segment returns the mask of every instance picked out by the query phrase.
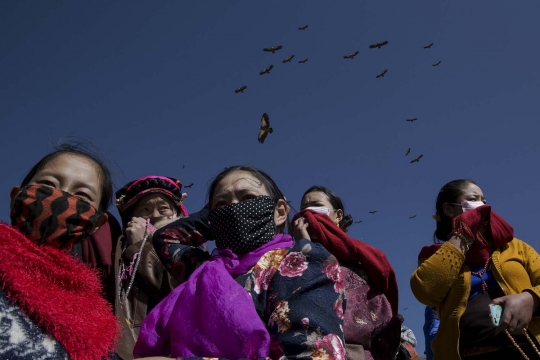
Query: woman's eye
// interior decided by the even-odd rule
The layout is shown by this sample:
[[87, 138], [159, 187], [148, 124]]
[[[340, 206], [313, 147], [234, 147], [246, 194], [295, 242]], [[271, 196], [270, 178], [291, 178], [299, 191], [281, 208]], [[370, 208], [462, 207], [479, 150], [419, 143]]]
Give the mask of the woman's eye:
[[161, 211], [165, 211], [169, 210], [169, 208], [165, 206], [161, 206], [159, 210]]
[[55, 184], [51, 181], [47, 180], [38, 180], [40, 181], [36, 181], [36, 183], [42, 185], [55, 188]]
[[93, 201], [92, 200], [92, 199], [90, 195], [84, 192], [78, 192], [74, 195], [85, 200]]
[[218, 208], [226, 205], [227, 204], [223, 201], [222, 201], [215, 203], [213, 206], [213, 208]]

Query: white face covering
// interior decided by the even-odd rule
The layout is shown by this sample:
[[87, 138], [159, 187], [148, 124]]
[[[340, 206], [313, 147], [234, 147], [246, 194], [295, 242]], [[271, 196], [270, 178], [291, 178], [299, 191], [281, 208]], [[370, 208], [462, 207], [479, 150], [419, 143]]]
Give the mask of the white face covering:
[[328, 216], [330, 215], [330, 209], [325, 207], [308, 207], [303, 210], [310, 210], [314, 211], [318, 213], [325, 214]]
[[463, 212], [467, 212], [475, 209], [481, 206], [485, 205], [484, 202], [480, 201], [464, 201], [460, 204], [454, 204], [456, 205], [460, 205], [462, 208]]

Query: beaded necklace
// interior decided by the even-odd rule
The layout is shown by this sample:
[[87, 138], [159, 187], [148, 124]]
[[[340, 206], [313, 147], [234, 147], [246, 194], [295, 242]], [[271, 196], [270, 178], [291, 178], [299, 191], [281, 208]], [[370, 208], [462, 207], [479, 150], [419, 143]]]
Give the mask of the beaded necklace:
[[[509, 332], [505, 329], [506, 334], [509, 338], [512, 343], [518, 350], [524, 358], [524, 359], [529, 360], [529, 358], [517, 343]], [[526, 337], [528, 341], [532, 346], [536, 352], [539, 357], [540, 357], [540, 352], [529, 335], [527, 331], [527, 329], [523, 329], [523, 333]]]
[[[147, 241], [149, 232], [150, 221], [151, 220], [147, 219], [147, 224], [144, 237], [142, 241], [141, 246], [139, 250], [134, 256], [128, 267], [125, 266], [122, 260], [119, 268], [118, 279], [118, 295], [120, 299], [120, 303], [122, 303], [126, 300], [134, 281], [137, 269], [139, 265], [141, 259], [141, 255], [144, 248], [145, 242]], [[128, 286], [125, 291], [123, 298], [122, 295], [122, 281], [128, 278], [128, 274], [129, 272], [130, 280]], [[126, 244], [122, 250], [122, 254], [126, 250], [127, 246], [127, 241]]]
[[486, 282], [483, 278], [484, 273], [486, 272], [489, 265], [491, 261], [491, 257], [489, 257], [484, 266], [482, 270], [478, 272], [472, 271], [471, 270], [471, 275], [473, 275], [479, 277], [482, 282], [482, 290], [483, 292], [487, 290], [488, 288], [488, 286]]

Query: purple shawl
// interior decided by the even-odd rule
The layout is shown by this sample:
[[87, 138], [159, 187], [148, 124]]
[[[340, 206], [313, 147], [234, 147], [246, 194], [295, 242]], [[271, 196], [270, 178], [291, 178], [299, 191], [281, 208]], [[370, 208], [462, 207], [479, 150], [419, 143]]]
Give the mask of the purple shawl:
[[235, 359], [242, 358], [254, 359], [269, 356], [270, 338], [265, 325], [257, 313], [252, 300], [247, 291], [233, 279], [238, 276], [247, 273], [267, 251], [294, 245], [292, 238], [285, 234], [278, 234], [268, 243], [249, 253], [239, 257], [229, 250], [220, 250], [218, 255], [195, 270], [188, 280], [178, 287], [152, 310], [145, 319], [140, 330], [140, 334], [133, 352], [135, 358], [153, 356], [190, 357], [218, 357]]

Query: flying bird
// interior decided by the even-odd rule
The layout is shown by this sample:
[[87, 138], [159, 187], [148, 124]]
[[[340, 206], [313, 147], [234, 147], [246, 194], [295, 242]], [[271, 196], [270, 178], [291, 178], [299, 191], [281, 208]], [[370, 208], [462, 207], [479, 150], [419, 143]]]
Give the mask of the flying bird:
[[407, 310], [409, 308], [407, 307], [406, 307], [401, 310]]
[[441, 61], [438, 61], [438, 62], [432, 65], [433, 66], [439, 66], [441, 63]]
[[423, 154], [420, 155], [414, 159], [409, 162], [412, 163], [419, 162], [420, 160], [423, 156]]
[[358, 220], [358, 221], [353, 222], [356, 224], [358, 224], [364, 222], [362, 220]]
[[377, 211], [371, 211], [368, 213], [373, 214], [377, 213]]
[[269, 74], [272, 69], [273, 69], [273, 65], [271, 65], [269, 66], [260, 72], [260, 75]]
[[388, 44], [388, 41], [382, 41], [384, 42], [379, 42], [369, 45], [369, 48], [379, 48], [379, 49], [383, 46]]
[[410, 118], [405, 120], [408, 122], [413, 122], [419, 119], [417, 118]]
[[270, 126], [270, 123], [268, 114], [264, 113], [262, 116], [261, 121], [261, 125], [259, 131], [260, 129], [258, 136], [258, 140], [261, 144], [265, 142], [264, 141], [268, 134], [273, 132], [273, 130]]
[[299, 63], [303, 64], [307, 62], [308, 61], [307, 57], [306, 59], [300, 60]]
[[298, 28], [298, 30], [306, 30], [308, 27], [308, 25], [304, 25], [304, 26]]
[[191, 187], [195, 184], [194, 183], [191, 183], [186, 185], [182, 186], [185, 188], [193, 188]]
[[414, 216], [409, 216], [409, 219], [412, 219], [416, 218], [417, 215], [412, 215]]
[[274, 53], [279, 50], [283, 48], [281, 47], [283, 46], [279, 45], [278, 46], [263, 48], [263, 51], [268, 52]]
[[428, 45], [423, 47], [425, 48], [423, 49], [430, 49], [433, 45], [434, 43], [433, 42]]
[[294, 57], [294, 55], [292, 55], [288, 57], [281, 62], [285, 63], [290, 62]]
[[352, 53], [345, 56], [343, 57], [346, 59], [352, 59], [357, 55], [359, 54], [359, 51], [356, 51]]
[[384, 77], [387, 72], [387, 70], [384, 70], [384, 71], [377, 75], [376, 78], [379, 78]]
[[182, 166], [183, 170], [185, 167], [184, 163]]
[[245, 86], [238, 87], [240, 88], [235, 89], [235, 93], [241, 93], [239, 92], [243, 93], [244, 91], [247, 87], [248, 86], [243, 85]]
[[409, 147], [405, 155], [406, 156], [410, 154], [411, 150]]

